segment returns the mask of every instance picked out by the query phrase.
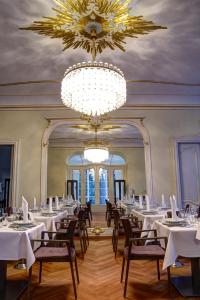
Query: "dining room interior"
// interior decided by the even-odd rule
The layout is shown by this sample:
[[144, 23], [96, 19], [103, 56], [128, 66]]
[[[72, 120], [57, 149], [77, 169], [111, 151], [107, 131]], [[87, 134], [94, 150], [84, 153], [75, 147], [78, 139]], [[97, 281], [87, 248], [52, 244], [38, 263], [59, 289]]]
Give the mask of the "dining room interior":
[[199, 56], [200, 42], [200, 0], [55, 0], [11, 1], [0, 0], [0, 52], [1, 56], [0, 89], [0, 300], [87, 299], [107, 300], [126, 299], [136, 300], [145, 299], [200, 299], [200, 74], [200, 60]]

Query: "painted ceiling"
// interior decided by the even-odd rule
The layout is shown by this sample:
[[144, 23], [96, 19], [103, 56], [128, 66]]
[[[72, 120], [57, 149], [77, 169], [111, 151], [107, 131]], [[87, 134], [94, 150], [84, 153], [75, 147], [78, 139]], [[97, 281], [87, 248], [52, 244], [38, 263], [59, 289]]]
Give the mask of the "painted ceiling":
[[[127, 39], [126, 52], [106, 50], [103, 54], [98, 56], [97, 60], [108, 62], [118, 66], [125, 74], [126, 79], [198, 84], [194, 86], [144, 83], [129, 83], [127, 87], [128, 98], [126, 104], [184, 104], [196, 104], [200, 103], [200, 8], [200, 0], [132, 0], [133, 15], [141, 15], [146, 19], [167, 27], [167, 30], [158, 30], [147, 35], [140, 36], [136, 39]], [[75, 63], [90, 60], [90, 56], [82, 50], [69, 50], [62, 52], [62, 41], [38, 35], [32, 32], [21, 31], [17, 28], [28, 25], [44, 16], [52, 15], [51, 7], [55, 4], [50, 0], [18, 0], [12, 1], [0, 0], [0, 52], [1, 56], [0, 63], [0, 84], [11, 82], [39, 80], [61, 80], [66, 68]], [[0, 105], [28, 104], [62, 104], [60, 98], [60, 84], [31, 84], [18, 86], [0, 87]]]

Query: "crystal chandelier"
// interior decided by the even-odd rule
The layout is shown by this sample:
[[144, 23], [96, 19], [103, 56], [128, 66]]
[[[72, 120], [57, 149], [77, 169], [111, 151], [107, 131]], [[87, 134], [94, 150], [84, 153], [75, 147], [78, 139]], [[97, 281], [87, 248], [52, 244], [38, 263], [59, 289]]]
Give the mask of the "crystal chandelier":
[[95, 138], [92, 140], [88, 141], [84, 143], [85, 145], [84, 154], [84, 158], [93, 163], [99, 163], [104, 161], [108, 159], [109, 157], [108, 143], [104, 141], [101, 140], [101, 141], [97, 139], [97, 131], [100, 125], [97, 118], [92, 120], [96, 123], [91, 123], [95, 131]]
[[66, 70], [64, 78], [62, 81], [61, 92], [61, 97], [63, 102], [66, 106], [84, 114], [94, 116], [98, 116], [117, 109], [125, 103], [126, 99], [126, 82], [123, 74], [121, 70], [114, 66], [110, 64], [106, 63], [89, 62], [87, 63], [79, 63], [76, 65], [74, 65]]
[[87, 143], [85, 148], [84, 151], [84, 158], [93, 163], [99, 163], [104, 161], [108, 159], [109, 157], [109, 151], [105, 143], [101, 141], [95, 140], [94, 141]]

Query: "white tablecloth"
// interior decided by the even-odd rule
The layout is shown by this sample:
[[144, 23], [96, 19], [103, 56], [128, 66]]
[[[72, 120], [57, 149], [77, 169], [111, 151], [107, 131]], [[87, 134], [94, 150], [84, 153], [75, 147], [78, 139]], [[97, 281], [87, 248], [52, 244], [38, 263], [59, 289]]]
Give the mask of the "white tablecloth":
[[4, 227], [0, 227], [0, 260], [6, 260], [10, 261], [14, 260], [15, 261], [23, 258], [26, 259], [26, 263], [28, 270], [33, 263], [34, 263], [35, 259], [31, 244], [30, 239], [40, 239], [41, 237], [41, 232], [47, 229], [46, 228], [44, 224], [45, 223], [41, 223], [36, 226], [29, 229], [25, 231], [17, 231], [13, 229], [6, 226]]
[[[152, 226], [154, 221], [157, 220], [162, 220], [166, 213], [165, 211], [159, 211], [159, 213], [157, 214], [146, 215], [139, 211], [133, 209], [131, 212], [132, 214], [138, 218], [138, 220], [142, 221], [143, 225], [142, 230], [150, 230]], [[142, 237], [148, 234], [145, 233], [142, 233], [141, 235]]]
[[163, 269], [164, 269], [173, 264], [178, 256], [189, 257], [187, 258], [196, 257], [200, 257], [200, 240], [197, 240], [196, 237], [197, 228], [195, 227], [169, 227], [165, 225], [158, 221], [154, 221], [152, 228], [157, 230], [158, 236], [164, 236], [168, 237], [168, 240], [167, 247], [163, 264]]
[[60, 220], [68, 215], [68, 212], [66, 211], [62, 211], [64, 212], [60, 212], [55, 216], [44, 216], [40, 214], [42, 213], [33, 213], [34, 221], [37, 222], [43, 222], [45, 225], [48, 231], [56, 231], [55, 222], [59, 222]]

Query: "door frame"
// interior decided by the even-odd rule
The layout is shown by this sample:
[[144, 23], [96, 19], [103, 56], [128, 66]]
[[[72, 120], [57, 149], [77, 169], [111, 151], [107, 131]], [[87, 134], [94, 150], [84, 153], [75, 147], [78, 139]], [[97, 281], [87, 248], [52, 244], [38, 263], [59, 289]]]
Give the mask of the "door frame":
[[192, 136], [182, 137], [175, 139], [174, 143], [175, 161], [175, 167], [176, 181], [176, 185], [177, 199], [178, 203], [181, 208], [183, 207], [183, 203], [181, 199], [181, 173], [179, 155], [179, 144], [185, 143], [185, 144], [189, 143], [187, 144], [193, 143], [200, 144], [200, 135], [196, 135], [198, 136]]
[[10, 206], [14, 207], [18, 207], [19, 193], [19, 153], [19, 149], [20, 145], [19, 141], [8, 140], [4, 140], [0, 139], [0, 145], [9, 145], [13, 146], [13, 151], [11, 159], [11, 191], [10, 189], [11, 199]]

